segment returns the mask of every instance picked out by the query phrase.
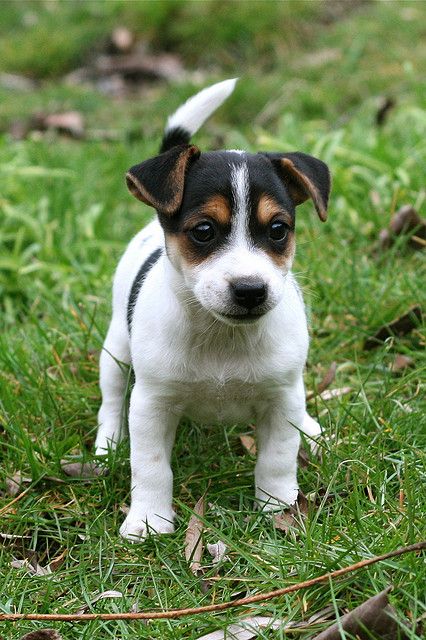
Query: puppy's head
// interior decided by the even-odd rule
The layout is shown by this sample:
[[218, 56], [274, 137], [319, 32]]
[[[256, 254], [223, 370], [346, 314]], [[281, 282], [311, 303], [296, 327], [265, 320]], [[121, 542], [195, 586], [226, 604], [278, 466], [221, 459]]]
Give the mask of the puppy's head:
[[302, 153], [264, 153], [252, 154], [236, 151], [223, 151], [202, 153], [194, 145], [181, 145], [131, 168], [127, 175], [127, 184], [133, 195], [156, 209], [165, 234], [168, 256], [202, 306], [222, 321], [233, 324], [254, 322], [268, 312], [281, 300], [284, 289], [284, 279], [292, 264], [295, 251], [295, 207], [310, 197], [321, 220], [326, 221], [330, 181], [328, 168], [322, 161]]

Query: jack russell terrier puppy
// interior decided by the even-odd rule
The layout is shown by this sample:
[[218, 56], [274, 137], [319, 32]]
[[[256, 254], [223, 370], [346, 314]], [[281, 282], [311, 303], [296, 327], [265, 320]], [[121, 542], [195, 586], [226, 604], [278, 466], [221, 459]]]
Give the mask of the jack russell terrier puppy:
[[119, 533], [133, 542], [143, 539], [149, 532], [168, 533], [174, 530], [173, 522], [171, 454], [177, 426], [183, 416], [202, 422], [255, 423], [258, 446], [255, 480], [256, 503], [265, 510], [276, 510], [297, 500], [297, 457], [301, 431], [313, 437], [320, 434], [320, 426], [306, 412], [303, 373], [309, 342], [303, 299], [291, 270], [295, 251], [295, 207], [310, 197], [321, 220], [326, 221], [330, 182], [328, 167], [321, 161], [303, 153], [249, 153], [238, 150], [201, 152], [189, 139], [233, 91], [236, 80], [228, 80], [214, 85], [193, 96], [168, 119], [159, 155], [132, 167], [125, 177], [131, 194], [157, 211], [157, 218], [133, 238], [119, 263], [114, 280], [112, 318], [100, 360], [100, 382], [102, 397], [95, 454], [102, 455], [115, 447], [122, 435], [122, 415], [127, 375], [121, 363], [132, 365], [135, 377], [129, 408], [129, 425], [131, 456], [131, 507]]

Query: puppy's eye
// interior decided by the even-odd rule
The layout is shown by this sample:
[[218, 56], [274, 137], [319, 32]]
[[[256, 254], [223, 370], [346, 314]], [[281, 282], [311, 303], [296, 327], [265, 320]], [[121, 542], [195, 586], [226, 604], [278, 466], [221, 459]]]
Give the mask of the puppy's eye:
[[269, 227], [269, 238], [277, 242], [282, 241], [286, 238], [289, 229], [287, 224], [280, 220], [274, 220]]
[[190, 235], [197, 243], [204, 244], [211, 242], [215, 236], [215, 229], [212, 223], [207, 221], [203, 221], [195, 226], [189, 231]]

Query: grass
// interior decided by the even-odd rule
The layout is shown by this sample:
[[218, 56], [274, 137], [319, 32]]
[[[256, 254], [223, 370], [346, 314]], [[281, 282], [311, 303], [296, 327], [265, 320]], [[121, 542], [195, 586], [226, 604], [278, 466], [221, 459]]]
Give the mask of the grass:
[[[374, 251], [377, 235], [400, 205], [411, 204], [424, 210], [425, 127], [424, 54], [420, 44], [425, 22], [421, 3], [370, 3], [326, 25], [318, 4], [266, 3], [259, 33], [252, 4], [218, 3], [219, 16], [233, 16], [222, 29], [210, 3], [106, 3], [97, 3], [27, 3], [24, 10], [38, 13], [41, 33], [50, 33], [53, 18], [58, 30], [49, 46], [57, 46], [57, 60], [40, 51], [40, 32], [23, 24], [24, 9], [15, 3], [5, 4], [1, 62], [4, 71], [25, 72], [40, 79], [40, 87], [24, 96], [2, 88], [0, 114], [6, 124], [41, 109], [77, 108], [84, 112], [89, 128], [114, 129], [116, 141], [72, 141], [49, 134], [17, 142], [5, 135], [0, 136], [0, 323], [0, 455], [2, 459], [0, 509], [11, 501], [4, 489], [6, 479], [18, 471], [31, 480], [26, 494], [1, 517], [0, 532], [26, 537], [0, 545], [0, 610], [5, 611], [72, 612], [107, 588], [123, 592], [122, 598], [97, 602], [93, 611], [127, 611], [136, 602], [140, 610], [200, 605], [275, 588], [425, 538], [424, 328], [420, 326], [404, 338], [392, 338], [373, 351], [362, 351], [363, 338], [416, 303], [424, 303], [424, 255], [410, 250], [404, 237], [382, 256]], [[217, 53], [217, 69], [206, 74], [204, 83], [243, 72], [236, 94], [196, 138], [202, 148], [221, 146], [311, 151], [330, 164], [334, 180], [329, 222], [321, 226], [308, 203], [299, 209], [296, 270], [311, 315], [312, 341], [306, 376], [307, 387], [312, 389], [334, 359], [338, 364], [335, 387], [352, 386], [353, 392], [333, 401], [312, 400], [309, 412], [319, 417], [328, 438], [322, 459], [312, 458], [309, 467], [298, 472], [301, 488], [317, 498], [300, 530], [285, 536], [252, 507], [254, 459], [241, 449], [238, 436], [249, 431], [247, 425], [215, 427], [186, 423], [179, 430], [173, 458], [178, 525], [176, 535], [149, 539], [140, 547], [121, 542], [117, 534], [123, 515], [120, 508], [129, 501], [128, 450], [125, 442], [111, 461], [110, 475], [85, 482], [64, 476], [59, 462], [63, 457], [78, 453], [91, 460], [99, 400], [97, 359], [109, 318], [110, 284], [116, 261], [130, 237], [149, 219], [150, 211], [126, 194], [122, 177], [129, 166], [155, 152], [166, 115], [196, 88], [190, 81], [172, 86], [158, 85], [139, 97], [114, 102], [92, 89], [65, 86], [58, 77], [79, 65], [94, 42], [99, 49], [112, 24], [136, 21], [135, 15], [150, 15], [148, 36], [155, 47], [180, 51], [187, 66], [208, 65]], [[415, 619], [424, 613], [425, 566], [420, 557], [406, 556], [340, 580], [252, 608], [250, 612], [292, 620], [302, 620], [334, 601], [337, 609], [352, 608], [390, 583], [395, 586], [391, 599], [400, 617]], [[195, 638], [234, 621], [247, 612], [234, 610], [217, 616], [191, 617], [178, 622], [55, 624], [67, 640], [98, 638]], [[207, 594], [189, 570], [183, 554], [185, 532], [191, 508], [203, 492], [207, 492], [205, 542], [226, 541], [228, 554]], [[66, 551], [63, 563], [51, 576], [35, 577], [9, 564], [34, 550], [42, 566]], [[373, 124], [380, 95], [394, 96], [397, 105], [381, 130]], [[268, 48], [282, 32], [270, 28], [285, 17], [295, 33], [281, 48]], [[12, 640], [41, 625], [22, 623], [1, 627], [0, 636]], [[415, 365], [395, 376], [389, 368], [396, 352], [411, 356]], [[206, 53], [201, 45], [210, 26], [212, 45]], [[205, 556], [206, 579], [216, 573]], [[226, 58], [224, 51], [234, 36], [235, 44]], [[264, 630], [258, 637], [282, 637]]]

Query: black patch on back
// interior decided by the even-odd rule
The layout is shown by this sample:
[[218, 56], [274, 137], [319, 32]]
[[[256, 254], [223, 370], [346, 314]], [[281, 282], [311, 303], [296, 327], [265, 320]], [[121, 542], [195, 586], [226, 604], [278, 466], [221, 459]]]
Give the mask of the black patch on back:
[[165, 133], [161, 144], [160, 153], [167, 151], [175, 146], [189, 143], [191, 135], [187, 130], [181, 127], [175, 127]]
[[129, 333], [131, 331], [131, 327], [133, 315], [134, 307], [139, 293], [143, 283], [148, 273], [158, 260], [162, 253], [162, 249], [158, 248], [150, 254], [148, 258], [143, 262], [133, 282], [129, 297], [127, 309], [127, 320]]

